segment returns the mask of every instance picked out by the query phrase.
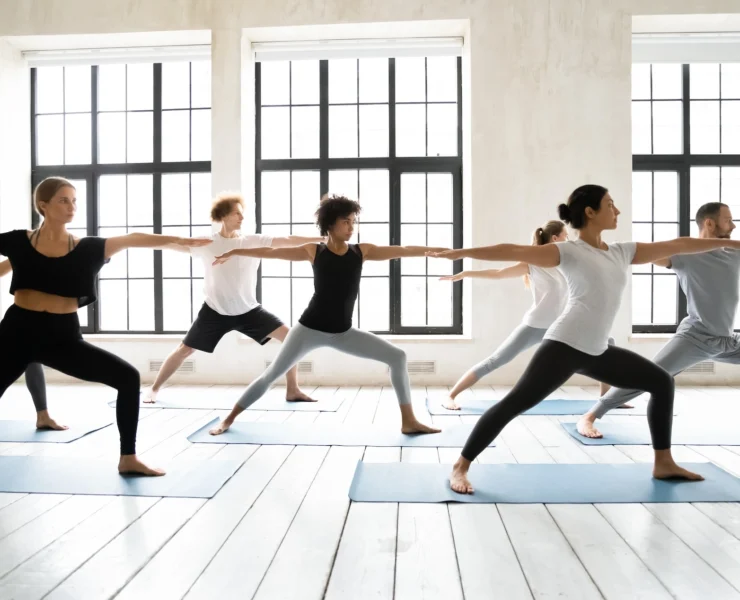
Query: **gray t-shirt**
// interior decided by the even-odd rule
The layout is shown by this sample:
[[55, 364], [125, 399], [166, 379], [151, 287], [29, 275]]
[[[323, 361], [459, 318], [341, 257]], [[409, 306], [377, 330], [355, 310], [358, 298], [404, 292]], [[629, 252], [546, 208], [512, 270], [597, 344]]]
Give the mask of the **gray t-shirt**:
[[678, 327], [677, 333], [693, 328], [711, 336], [733, 336], [734, 322], [740, 296], [738, 287], [740, 272], [740, 250], [720, 249], [709, 252], [687, 255], [678, 255], [671, 257], [671, 267], [677, 275], [681, 287], [687, 297], [688, 315]]

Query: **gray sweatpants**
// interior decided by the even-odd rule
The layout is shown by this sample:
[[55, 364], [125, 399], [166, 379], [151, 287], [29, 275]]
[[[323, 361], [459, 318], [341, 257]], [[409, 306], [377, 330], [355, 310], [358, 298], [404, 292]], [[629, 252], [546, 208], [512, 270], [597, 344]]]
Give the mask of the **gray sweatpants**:
[[[654, 359], [654, 363], [666, 370], [670, 375], [674, 376], [686, 369], [704, 360], [710, 359], [715, 361], [736, 364], [740, 364], [740, 335], [726, 336], [709, 336], [693, 329], [689, 329], [675, 335], [659, 352]], [[641, 391], [612, 388], [609, 392], [599, 399], [590, 412], [601, 418], [609, 411], [640, 395]]]
[[371, 333], [353, 328], [338, 334], [327, 333], [308, 328], [298, 323], [291, 328], [276, 357], [265, 371], [250, 384], [237, 403], [244, 410], [265, 394], [271, 385], [280, 378], [305, 355], [316, 348], [329, 347], [344, 353], [385, 363], [389, 366], [391, 382], [395, 391], [400, 405], [406, 405], [411, 403], [410, 385], [408, 376], [406, 355], [403, 350]]

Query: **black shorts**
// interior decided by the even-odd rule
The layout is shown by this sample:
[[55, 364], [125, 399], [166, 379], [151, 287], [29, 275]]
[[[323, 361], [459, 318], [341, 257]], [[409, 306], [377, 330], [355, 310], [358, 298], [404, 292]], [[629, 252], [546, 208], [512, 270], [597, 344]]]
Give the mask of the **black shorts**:
[[244, 314], [232, 316], [223, 315], [211, 309], [205, 302], [182, 343], [188, 347], [208, 353], [212, 353], [221, 339], [226, 333], [236, 330], [263, 345], [269, 341], [269, 335], [284, 324], [280, 319], [260, 306], [255, 308]]

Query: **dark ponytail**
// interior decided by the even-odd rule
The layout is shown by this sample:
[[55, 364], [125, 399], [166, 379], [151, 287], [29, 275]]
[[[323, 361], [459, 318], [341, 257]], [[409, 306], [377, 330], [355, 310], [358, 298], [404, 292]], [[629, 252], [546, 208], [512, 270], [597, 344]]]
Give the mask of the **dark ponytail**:
[[[550, 243], [554, 237], [560, 235], [565, 228], [565, 224], [561, 221], [554, 220], [550, 220], [543, 226], [539, 227], [534, 231], [533, 236], [532, 245], [540, 246]], [[525, 285], [528, 289], [530, 286], [530, 280], [529, 275], [524, 275]]]
[[558, 207], [558, 212], [561, 219], [565, 222], [569, 224], [575, 229], [582, 229], [586, 224], [587, 219], [585, 212], [586, 208], [591, 208], [595, 211], [598, 211], [602, 200], [608, 191], [605, 187], [593, 184], [588, 184], [579, 187], [573, 191], [568, 199], [567, 204], [560, 204]]

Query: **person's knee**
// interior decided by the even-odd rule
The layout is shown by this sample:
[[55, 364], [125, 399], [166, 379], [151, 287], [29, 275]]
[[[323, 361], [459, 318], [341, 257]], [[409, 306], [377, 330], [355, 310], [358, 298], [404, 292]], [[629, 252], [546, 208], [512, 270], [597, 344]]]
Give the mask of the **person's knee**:
[[407, 356], [406, 352], [402, 348], [394, 347], [389, 353], [387, 363], [392, 368], [397, 368], [401, 369], [406, 370], [407, 366]]
[[137, 393], [141, 384], [140, 373], [133, 365], [127, 364], [122, 365], [117, 376], [116, 386], [119, 391], [124, 392], [129, 392], [136, 389]]
[[651, 384], [652, 388], [651, 393], [654, 394], [668, 395], [673, 396], [675, 392], [675, 381], [673, 376], [662, 368], [658, 371], [655, 374], [651, 379]]

